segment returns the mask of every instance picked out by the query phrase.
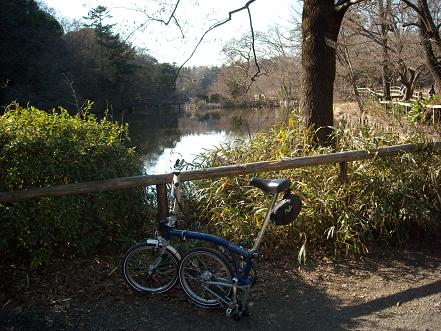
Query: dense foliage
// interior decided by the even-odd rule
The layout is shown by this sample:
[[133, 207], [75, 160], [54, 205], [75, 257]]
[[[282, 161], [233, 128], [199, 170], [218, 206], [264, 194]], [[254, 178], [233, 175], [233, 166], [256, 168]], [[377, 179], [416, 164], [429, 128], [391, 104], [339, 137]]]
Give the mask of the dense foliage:
[[50, 15], [40, 9], [35, 1], [25, 0], [0, 0], [0, 89], [0, 105], [5, 105], [8, 98], [8, 103], [18, 98], [27, 101], [50, 103], [54, 101], [54, 94], [60, 93], [60, 87], [62, 88], [61, 64], [58, 59], [62, 54], [62, 38], [63, 31], [61, 25]]
[[[374, 240], [394, 244], [420, 239], [423, 235], [439, 235], [441, 228], [441, 156], [430, 151], [418, 154], [410, 154], [389, 158], [375, 158], [350, 164], [347, 181], [339, 179], [339, 167], [330, 165], [304, 168], [276, 173], [257, 174], [264, 177], [286, 177], [291, 179], [293, 191], [301, 194], [304, 207], [297, 221], [286, 227], [270, 226], [263, 245], [272, 247], [296, 245], [300, 249], [299, 257], [304, 259], [307, 246], [334, 247], [336, 253], [358, 253], [366, 251], [370, 242]], [[203, 209], [199, 214], [208, 214], [210, 221], [208, 225], [211, 230], [236, 241], [255, 238], [260, 228], [269, 199], [268, 195], [248, 185], [250, 176], [231, 178], [225, 178], [199, 183]], [[333, 152], [329, 149], [316, 147], [295, 118], [291, 118], [289, 125], [281, 125], [266, 133], [260, 133], [251, 139], [240, 140], [204, 154], [201, 158], [201, 167], [217, 166]], [[339, 129], [336, 134], [340, 150], [374, 149], [385, 145], [412, 142], [394, 133], [363, 127], [356, 129]]]
[[[50, 114], [32, 107], [23, 108], [16, 104], [11, 104], [0, 118], [0, 191], [11, 191], [29, 188], [138, 175], [142, 173], [142, 162], [133, 149], [126, 148], [124, 144], [127, 139], [127, 127], [110, 122], [105, 118], [99, 121], [87, 112], [80, 116], [71, 116], [65, 109], [53, 110]], [[102, 245], [128, 237], [141, 229], [146, 210], [146, 195], [142, 188], [124, 191], [106, 192], [55, 198], [45, 198], [0, 205], [0, 258], [13, 258], [17, 261], [30, 261], [35, 267], [55, 257], [68, 256], [79, 253], [88, 253]]]
[[79, 113], [87, 100], [95, 100], [95, 110], [102, 112], [106, 109], [123, 110], [131, 110], [172, 97], [175, 90], [174, 77], [176, 73], [176, 65], [159, 62], [145, 51], [135, 48], [115, 31], [114, 24], [110, 24], [112, 18], [106, 8], [101, 6], [91, 10], [82, 24], [65, 31], [59, 22], [50, 14], [43, 10], [35, 0], [0, 0], [0, 100], [0, 106], [4, 106], [15, 100], [23, 104], [29, 102], [34, 105], [45, 108], [61, 105]]

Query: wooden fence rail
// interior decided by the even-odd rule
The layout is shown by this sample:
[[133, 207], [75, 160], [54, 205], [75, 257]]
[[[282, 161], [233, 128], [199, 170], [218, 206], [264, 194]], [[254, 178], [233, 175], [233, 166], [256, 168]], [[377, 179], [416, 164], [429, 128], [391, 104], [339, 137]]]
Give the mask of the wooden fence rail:
[[[244, 164], [226, 166], [185, 171], [181, 172], [181, 180], [186, 181], [208, 179], [266, 172], [330, 164], [339, 164], [343, 175], [346, 170], [346, 162], [356, 161], [368, 159], [376, 156], [380, 157], [393, 156], [403, 153], [413, 153], [421, 151], [427, 148], [432, 148], [437, 151], [441, 151], [441, 141], [424, 144], [406, 144], [390, 146], [372, 150], [345, 151], [327, 154], [292, 158], [273, 161], [266, 161]], [[119, 178], [105, 180], [55, 186], [40, 188], [31, 188], [17, 191], [5, 192], [0, 192], [0, 202], [12, 203], [20, 200], [71, 195], [113, 190], [123, 190], [131, 188], [154, 185], [158, 185], [158, 192], [161, 191], [164, 196], [164, 189], [163, 185], [172, 181], [172, 173], [167, 174], [153, 175]]]

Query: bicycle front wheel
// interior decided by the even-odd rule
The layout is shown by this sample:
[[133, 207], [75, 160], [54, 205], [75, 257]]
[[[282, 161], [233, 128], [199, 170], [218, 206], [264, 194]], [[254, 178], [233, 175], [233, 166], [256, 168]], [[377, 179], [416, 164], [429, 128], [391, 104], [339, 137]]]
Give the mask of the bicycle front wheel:
[[124, 259], [123, 270], [125, 279], [130, 286], [136, 291], [148, 293], [162, 293], [167, 291], [174, 286], [178, 278], [178, 274], [180, 258], [175, 250], [168, 245], [165, 250], [161, 255], [161, 247], [158, 248], [157, 241], [143, 243], [136, 245], [129, 249]]
[[198, 305], [205, 308], [217, 307], [223, 299], [228, 299], [231, 291], [232, 277], [233, 272], [231, 267], [224, 256], [214, 250], [206, 248], [196, 248], [186, 255], [182, 260], [179, 271], [179, 277], [182, 288], [189, 298]]

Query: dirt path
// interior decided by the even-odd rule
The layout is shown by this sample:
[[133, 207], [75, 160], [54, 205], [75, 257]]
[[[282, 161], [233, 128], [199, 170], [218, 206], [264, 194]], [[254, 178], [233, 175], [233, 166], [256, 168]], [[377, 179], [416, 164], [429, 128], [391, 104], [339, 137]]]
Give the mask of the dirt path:
[[10, 268], [0, 268], [2, 283], [0, 295], [0, 330], [226, 330], [353, 329], [370, 329], [440, 330], [441, 324], [441, 251], [439, 246], [409, 251], [383, 250], [369, 255], [361, 260], [338, 262], [323, 258], [310, 259], [307, 265], [300, 270], [296, 267], [294, 255], [281, 258], [277, 262], [261, 261], [258, 266], [259, 280], [253, 290], [252, 315], [237, 322], [226, 318], [222, 310], [203, 310], [189, 304], [179, 287], [164, 295], [139, 295], [130, 291], [124, 283], [119, 270], [110, 258], [83, 259], [53, 266], [40, 274], [31, 276], [28, 284], [25, 276], [17, 272], [12, 273]]

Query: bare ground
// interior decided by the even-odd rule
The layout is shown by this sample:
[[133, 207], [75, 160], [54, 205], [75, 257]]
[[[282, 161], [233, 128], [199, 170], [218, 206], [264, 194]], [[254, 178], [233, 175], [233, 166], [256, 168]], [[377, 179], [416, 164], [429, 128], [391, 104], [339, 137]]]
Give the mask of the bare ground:
[[267, 258], [259, 262], [257, 269], [259, 280], [252, 292], [252, 315], [237, 322], [226, 318], [222, 309], [206, 310], [190, 305], [179, 285], [166, 295], [140, 295], [130, 290], [124, 282], [117, 260], [111, 257], [98, 257], [86, 259], [75, 259], [54, 265], [28, 277], [22, 272], [10, 267], [1, 267], [0, 272], [1, 281], [0, 304], [0, 330], [229, 330], [352, 329], [365, 330], [369, 329], [418, 330], [441, 330], [441, 245], [437, 243], [428, 248], [417, 248], [406, 250], [383, 248], [360, 259], [337, 261], [320, 256], [309, 259], [307, 265], [299, 269], [294, 253], [278, 254], [277, 260]]

